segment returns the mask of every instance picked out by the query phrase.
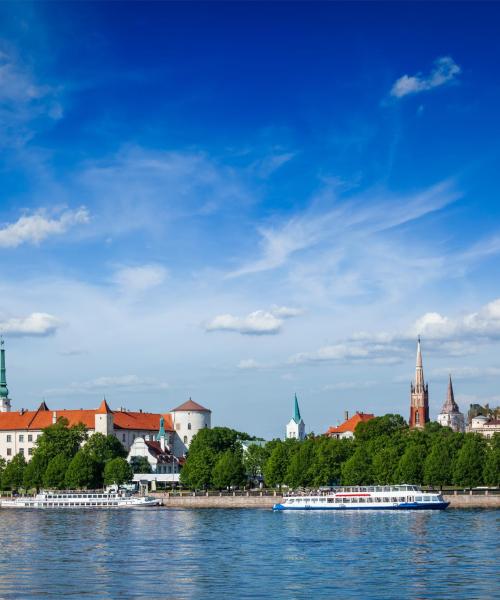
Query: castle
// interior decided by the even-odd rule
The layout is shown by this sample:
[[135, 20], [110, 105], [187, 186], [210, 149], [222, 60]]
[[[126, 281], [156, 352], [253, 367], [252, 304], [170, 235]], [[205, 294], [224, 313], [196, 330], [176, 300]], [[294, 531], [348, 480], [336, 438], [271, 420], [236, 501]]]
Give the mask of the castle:
[[38, 437], [43, 433], [43, 429], [63, 418], [71, 425], [82, 423], [86, 427], [88, 434], [101, 433], [105, 435], [113, 435], [122, 443], [126, 450], [130, 450], [137, 438], [154, 441], [162, 433], [169, 452], [179, 459], [185, 455], [193, 437], [201, 429], [211, 427], [211, 411], [190, 399], [166, 414], [132, 411], [124, 409], [112, 410], [104, 398], [97, 409], [74, 409], [50, 410], [44, 400], [36, 410], [26, 410], [12, 411], [6, 377], [4, 340], [0, 340], [0, 456], [8, 461], [21, 452], [29, 461], [34, 451]]

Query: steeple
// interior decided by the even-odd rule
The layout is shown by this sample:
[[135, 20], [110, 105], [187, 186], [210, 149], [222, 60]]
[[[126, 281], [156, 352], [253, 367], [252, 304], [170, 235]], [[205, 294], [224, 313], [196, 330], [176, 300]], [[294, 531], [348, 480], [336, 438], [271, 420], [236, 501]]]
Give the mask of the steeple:
[[460, 432], [465, 432], [465, 421], [464, 416], [460, 411], [454, 397], [454, 391], [451, 376], [450, 374], [448, 384], [446, 400], [443, 405], [440, 413], [437, 417], [437, 422], [444, 427], [450, 427], [453, 431]]
[[429, 420], [428, 391], [428, 387], [424, 379], [423, 366], [420, 335], [418, 336], [417, 343], [416, 368], [415, 375], [415, 381], [411, 385], [411, 391], [410, 414], [409, 424], [410, 428], [423, 428]]
[[0, 337], [0, 412], [10, 412], [11, 406], [9, 396], [9, 392], [7, 386], [6, 376], [5, 355], [4, 342], [3, 337]]
[[297, 396], [295, 393], [294, 408], [294, 421], [298, 424], [301, 420], [301, 416], [298, 401]]
[[451, 375], [450, 373], [449, 378], [446, 400], [441, 410], [441, 414], [459, 413], [459, 408], [455, 401]]

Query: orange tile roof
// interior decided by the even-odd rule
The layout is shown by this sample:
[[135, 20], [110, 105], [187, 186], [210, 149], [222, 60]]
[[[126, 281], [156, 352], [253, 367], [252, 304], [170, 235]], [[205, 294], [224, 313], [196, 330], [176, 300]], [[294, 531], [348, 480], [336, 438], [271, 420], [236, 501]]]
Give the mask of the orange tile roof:
[[330, 427], [325, 435], [329, 435], [337, 433], [354, 432], [357, 425], [361, 422], [365, 422], [370, 420], [374, 418], [374, 414], [361, 413], [355, 412], [357, 413], [343, 423], [336, 427]]
[[[89, 429], [95, 429], [95, 414], [100, 414], [99, 410], [91, 409], [69, 410], [61, 410], [53, 411], [41, 408], [35, 411], [11, 412], [0, 413], [0, 430], [40, 430], [52, 424], [54, 412], [57, 419], [61, 417], [67, 419], [70, 426], [75, 424], [82, 423]], [[158, 431], [162, 414], [152, 413], [121, 411], [110, 411], [113, 415], [115, 429]], [[163, 414], [165, 431], [173, 431], [172, 418], [170, 414]]]
[[210, 412], [212, 412], [210, 410], [195, 402], [190, 398], [190, 399], [173, 410], [173, 412], [187, 411]]

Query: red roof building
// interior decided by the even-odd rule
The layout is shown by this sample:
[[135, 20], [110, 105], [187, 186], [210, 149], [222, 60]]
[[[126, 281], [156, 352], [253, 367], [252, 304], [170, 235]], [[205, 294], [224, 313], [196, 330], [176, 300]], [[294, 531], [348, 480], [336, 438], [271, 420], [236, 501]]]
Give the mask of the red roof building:
[[351, 417], [347, 419], [348, 415], [346, 412], [346, 419], [341, 425], [334, 427], [330, 427], [326, 433], [327, 436], [332, 437], [339, 439], [344, 438], [354, 437], [354, 433], [355, 429], [359, 423], [368, 421], [374, 418], [374, 414], [370, 414], [361, 412], [357, 412]]

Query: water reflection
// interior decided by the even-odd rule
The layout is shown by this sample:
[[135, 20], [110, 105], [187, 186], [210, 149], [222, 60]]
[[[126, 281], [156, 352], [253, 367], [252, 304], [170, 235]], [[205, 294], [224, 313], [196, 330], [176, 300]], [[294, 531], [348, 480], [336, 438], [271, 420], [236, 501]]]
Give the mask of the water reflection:
[[331, 597], [354, 598], [440, 598], [444, 599], [493, 598], [498, 556], [498, 511], [447, 511], [443, 513], [321, 513], [294, 512], [279, 514], [258, 510], [168, 510], [24, 511], [3, 509], [0, 513], [1, 564], [0, 575], [0, 599], [89, 597], [98, 599], [231, 597], [252, 598], [259, 596], [282, 598]]

